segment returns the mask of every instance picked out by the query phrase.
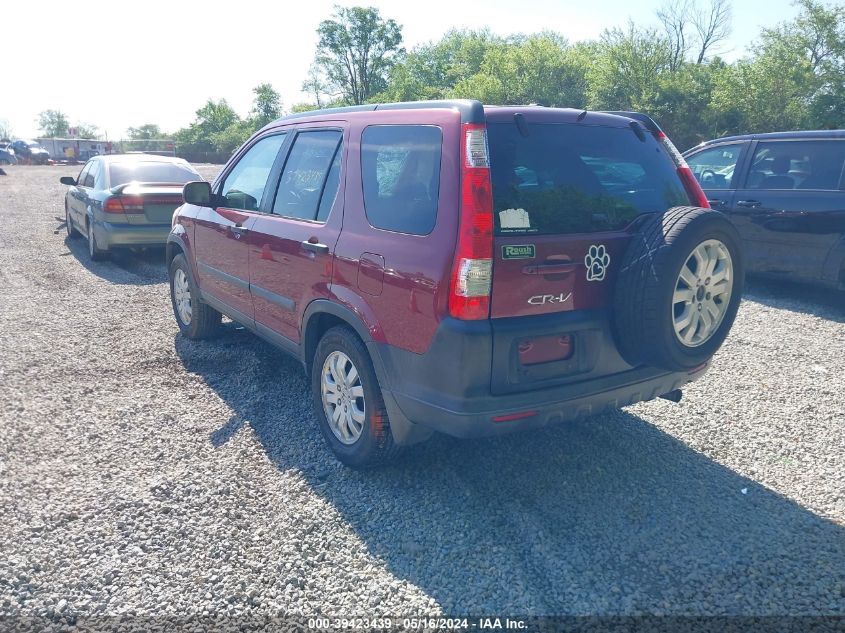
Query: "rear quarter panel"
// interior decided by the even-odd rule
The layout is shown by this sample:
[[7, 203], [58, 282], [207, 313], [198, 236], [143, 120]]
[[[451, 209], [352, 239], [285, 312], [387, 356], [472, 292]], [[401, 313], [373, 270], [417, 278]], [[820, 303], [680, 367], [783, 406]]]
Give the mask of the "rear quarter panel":
[[[351, 123], [346, 182], [343, 229], [335, 250], [335, 265], [332, 283], [333, 297], [354, 310], [363, 311], [353, 304], [352, 295], [365, 304], [376, 322], [367, 326], [375, 333], [381, 333], [384, 342], [420, 354], [428, 349], [438, 325], [447, 313], [449, 282], [456, 238], [459, 194], [459, 152], [460, 116], [457, 111], [440, 109], [412, 111], [380, 111], [377, 117], [355, 117]], [[361, 178], [361, 134], [368, 125], [405, 125], [410, 124], [435, 125], [441, 128], [443, 137], [437, 219], [435, 227], [428, 236], [410, 235], [373, 228], [368, 221], [365, 211]], [[379, 295], [369, 294], [359, 287], [359, 261], [365, 253], [381, 256], [384, 260], [383, 284]]]

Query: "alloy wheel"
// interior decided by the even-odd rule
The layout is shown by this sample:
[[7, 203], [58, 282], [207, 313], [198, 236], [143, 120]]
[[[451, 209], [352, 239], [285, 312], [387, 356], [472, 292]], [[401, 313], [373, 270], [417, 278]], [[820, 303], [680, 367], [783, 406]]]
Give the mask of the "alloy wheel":
[[715, 334], [722, 322], [729, 306], [734, 284], [733, 263], [728, 248], [720, 240], [710, 239], [699, 244], [693, 251], [682, 266], [676, 282], [672, 300], [673, 324], [675, 333], [679, 341], [687, 347], [697, 347], [705, 343]]

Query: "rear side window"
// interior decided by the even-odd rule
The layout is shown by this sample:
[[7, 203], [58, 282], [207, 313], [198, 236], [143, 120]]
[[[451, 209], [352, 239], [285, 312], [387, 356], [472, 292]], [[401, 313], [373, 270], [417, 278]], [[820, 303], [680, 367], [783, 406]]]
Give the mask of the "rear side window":
[[[342, 134], [338, 129], [298, 132], [282, 173], [273, 207], [273, 213], [287, 217], [309, 220], [316, 220], [325, 188], [329, 186], [327, 182], [335, 156], [338, 152]], [[337, 189], [337, 183], [331, 183], [335, 191], [328, 192], [333, 202]]]
[[845, 161], [845, 141], [760, 141], [757, 145], [751, 164], [746, 187], [752, 189], [805, 189], [838, 190], [842, 184], [843, 168]]
[[85, 186], [85, 180], [89, 171], [91, 167], [90, 161], [82, 170], [77, 178], [77, 184], [80, 186]]
[[439, 191], [442, 133], [440, 127], [419, 125], [386, 125], [367, 127], [362, 134], [361, 155], [363, 190], [366, 213], [369, 223], [376, 228], [410, 234], [428, 235], [435, 226]]
[[109, 164], [109, 173], [110, 185], [113, 187], [135, 181], [140, 182], [169, 183], [183, 183], [201, 179], [198, 173], [185, 165], [176, 164], [165, 162], [137, 161], [135, 162], [118, 162]]
[[90, 188], [94, 188], [95, 183], [96, 175], [99, 170], [99, 164], [95, 161], [90, 164], [90, 166], [86, 172], [83, 186]]
[[653, 136], [647, 135], [643, 143], [629, 127], [620, 128], [574, 124], [529, 124], [525, 137], [514, 123], [490, 123], [488, 127], [496, 234], [559, 234], [614, 230], [625, 227], [640, 214], [661, 211], [674, 206], [689, 204], [689, 199], [672, 161]]

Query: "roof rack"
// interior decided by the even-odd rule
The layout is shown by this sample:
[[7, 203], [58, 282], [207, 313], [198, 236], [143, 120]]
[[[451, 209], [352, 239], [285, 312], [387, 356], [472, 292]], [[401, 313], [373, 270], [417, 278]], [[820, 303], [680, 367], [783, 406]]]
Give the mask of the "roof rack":
[[484, 117], [483, 105], [478, 100], [429, 100], [427, 101], [419, 101], [361, 105], [323, 109], [301, 112], [285, 116], [275, 121], [271, 125], [307, 117], [381, 110], [439, 109], [454, 109], [460, 111], [462, 123], [478, 123], [483, 121]]

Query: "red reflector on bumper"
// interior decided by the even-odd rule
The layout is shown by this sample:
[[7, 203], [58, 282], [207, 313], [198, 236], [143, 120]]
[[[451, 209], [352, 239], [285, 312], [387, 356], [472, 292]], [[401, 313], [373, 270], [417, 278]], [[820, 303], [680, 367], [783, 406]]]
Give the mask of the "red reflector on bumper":
[[506, 422], [518, 420], [527, 418], [532, 417], [538, 415], [536, 410], [522, 412], [492, 417], [492, 421], [497, 423], [502, 422]]

